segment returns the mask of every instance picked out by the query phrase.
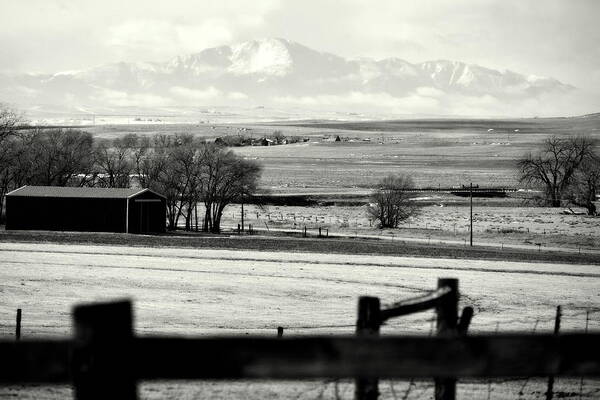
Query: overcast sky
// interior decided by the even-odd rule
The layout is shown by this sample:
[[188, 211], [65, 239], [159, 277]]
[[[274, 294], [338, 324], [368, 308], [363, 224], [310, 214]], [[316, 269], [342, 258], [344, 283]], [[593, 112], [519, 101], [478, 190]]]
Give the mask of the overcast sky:
[[265, 0], [218, 1], [182, 0], [158, 1], [138, 0], [0, 0], [0, 70], [15, 72], [53, 72], [83, 68], [113, 61], [164, 61], [176, 55], [196, 52], [207, 47], [267, 37], [280, 37], [296, 41], [318, 50], [331, 52], [343, 56], [399, 57], [412, 62], [440, 59], [459, 60], [499, 69], [508, 69], [527, 74], [550, 76], [596, 94], [600, 92], [600, 0], [498, 0], [400, 1], [396, 0], [360, 1], [309, 0], [293, 1]]

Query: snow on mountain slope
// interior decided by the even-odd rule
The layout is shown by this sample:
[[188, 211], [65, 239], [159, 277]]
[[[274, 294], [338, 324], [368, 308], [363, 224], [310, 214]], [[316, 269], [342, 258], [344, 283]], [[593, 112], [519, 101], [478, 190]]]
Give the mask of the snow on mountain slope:
[[293, 67], [293, 62], [292, 57], [286, 43], [280, 40], [272, 39], [247, 42], [235, 45], [231, 47], [230, 65], [227, 70], [235, 75], [261, 74], [271, 76], [284, 76], [288, 74]]
[[[554, 79], [523, 75], [512, 71], [500, 71], [456, 61], [439, 60], [414, 64], [399, 58], [376, 60], [368, 58], [348, 59], [329, 53], [320, 52], [286, 39], [270, 38], [206, 49], [194, 54], [178, 56], [165, 62], [112, 63], [80, 71], [61, 72], [53, 75], [38, 75], [0, 76], [0, 100], [18, 104], [67, 103], [72, 106], [102, 106], [115, 101], [120, 105], [141, 106], [149, 104], [159, 104], [173, 106], [193, 103], [206, 105], [226, 104], [244, 102], [254, 105], [280, 103], [332, 105], [342, 103], [357, 105], [363, 101], [399, 106], [410, 112], [411, 104], [401, 100], [428, 93], [429, 97], [439, 98], [445, 95], [476, 96], [487, 96], [509, 102], [543, 95], [570, 92], [573, 88]], [[427, 102], [435, 113], [436, 100]]]

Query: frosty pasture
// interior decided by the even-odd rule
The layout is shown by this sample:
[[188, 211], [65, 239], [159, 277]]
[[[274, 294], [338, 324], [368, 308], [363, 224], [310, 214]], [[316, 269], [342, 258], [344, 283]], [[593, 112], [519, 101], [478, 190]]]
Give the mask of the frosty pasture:
[[[563, 305], [566, 315], [564, 328], [582, 328], [584, 319], [568, 317], [587, 309], [600, 307], [600, 270], [594, 265], [570, 265], [496, 261], [376, 256], [353, 256], [305, 253], [101, 246], [1, 243], [0, 248], [0, 279], [3, 283], [0, 295], [1, 334], [6, 337], [12, 335], [15, 309], [23, 308], [23, 337], [70, 335], [70, 308], [77, 303], [128, 297], [135, 301], [136, 330], [137, 334], [179, 334], [186, 335], [231, 334], [274, 334], [277, 326], [286, 326], [286, 334], [335, 333], [352, 333], [358, 297], [362, 295], [380, 296], [384, 305], [435, 288], [437, 277], [459, 277], [463, 305], [474, 305], [475, 315], [472, 327], [475, 331], [494, 330], [498, 321], [500, 330], [529, 330], [540, 317], [538, 329], [551, 329], [555, 305]], [[384, 333], [429, 333], [429, 313], [413, 317], [396, 320], [382, 329]]]
[[[0, 335], [6, 339], [13, 338], [15, 309], [23, 308], [23, 338], [70, 336], [70, 310], [73, 304], [127, 297], [134, 300], [135, 330], [138, 335], [276, 335], [276, 326], [285, 326], [285, 335], [324, 334], [353, 334], [358, 295], [380, 296], [384, 304], [422, 293], [435, 287], [437, 278], [443, 276], [460, 278], [462, 305], [472, 305], [476, 309], [471, 332], [520, 330], [541, 332], [552, 330], [555, 305], [564, 306], [563, 330], [584, 329], [586, 309], [598, 310], [600, 306], [600, 271], [597, 266], [476, 260], [306, 253], [87, 245], [0, 243]], [[203, 397], [218, 398], [352, 398], [352, 382], [309, 381], [305, 382], [215, 382], [145, 383], [140, 386], [141, 399], [173, 398], [182, 399]], [[432, 328], [431, 312], [393, 320], [382, 328], [382, 334], [429, 334]], [[522, 389], [524, 381], [485, 384], [460, 383], [458, 389], [467, 398], [484, 398], [489, 388], [503, 398], [513, 398]], [[0, 398], [17, 396], [29, 399], [61, 399], [72, 395], [69, 387], [14, 387], [1, 388]], [[381, 398], [395, 398], [409, 389], [406, 382], [381, 382]], [[415, 382], [409, 398], [431, 395], [432, 381]], [[523, 398], [536, 398], [544, 388], [543, 380], [527, 382]], [[579, 388], [579, 381], [563, 380], [558, 390], [571, 391]], [[595, 382], [587, 382], [584, 391], [592, 397], [599, 393]], [[592, 314], [590, 329], [599, 329], [598, 314]]]

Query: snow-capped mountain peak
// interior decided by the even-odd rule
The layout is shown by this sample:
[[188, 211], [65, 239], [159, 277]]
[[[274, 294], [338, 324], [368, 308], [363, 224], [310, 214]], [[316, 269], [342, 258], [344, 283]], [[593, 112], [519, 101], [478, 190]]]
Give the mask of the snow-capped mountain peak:
[[262, 40], [255, 40], [231, 46], [230, 65], [227, 70], [236, 75], [259, 74], [274, 76], [284, 76], [290, 72], [293, 67], [293, 60], [286, 42], [281, 39], [266, 39]]

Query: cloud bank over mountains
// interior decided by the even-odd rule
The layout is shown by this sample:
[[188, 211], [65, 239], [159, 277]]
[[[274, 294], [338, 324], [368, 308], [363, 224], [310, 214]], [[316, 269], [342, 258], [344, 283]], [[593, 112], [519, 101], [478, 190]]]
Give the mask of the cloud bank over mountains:
[[348, 59], [332, 54], [314, 50], [295, 42], [283, 39], [264, 39], [205, 49], [198, 53], [179, 56], [165, 62], [113, 63], [78, 71], [67, 71], [54, 74], [0, 74], [0, 100], [27, 108], [51, 107], [67, 111], [94, 111], [123, 107], [152, 110], [164, 107], [205, 107], [209, 106], [264, 107], [368, 113], [381, 113], [389, 115], [524, 116], [572, 115], [595, 111], [592, 104], [582, 100], [586, 96], [579, 89], [549, 77], [525, 75], [510, 71], [501, 71], [456, 61], [440, 60], [414, 63], [398, 58], [375, 59], [369, 58]]

